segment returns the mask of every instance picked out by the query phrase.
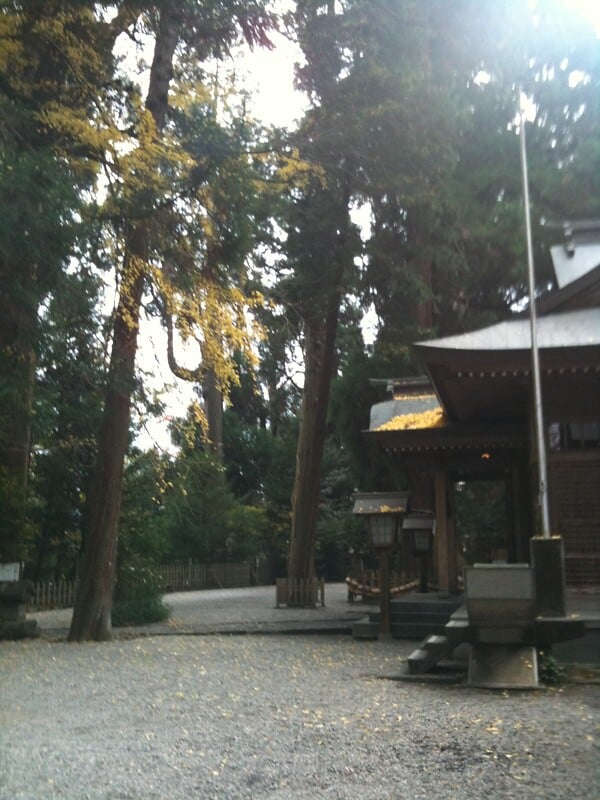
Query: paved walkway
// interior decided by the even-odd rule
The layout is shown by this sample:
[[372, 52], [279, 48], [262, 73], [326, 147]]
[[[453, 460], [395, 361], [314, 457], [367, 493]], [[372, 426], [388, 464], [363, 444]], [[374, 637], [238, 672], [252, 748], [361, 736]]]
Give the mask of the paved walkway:
[[[299, 608], [275, 607], [275, 586], [268, 586], [175, 593], [165, 595], [164, 600], [172, 609], [172, 616], [166, 622], [132, 628], [115, 628], [114, 633], [119, 638], [127, 638], [131, 636], [231, 633], [350, 633], [352, 622], [364, 616], [375, 606], [361, 602], [349, 603], [347, 599], [347, 590], [344, 582], [325, 585], [325, 605], [314, 608]], [[61, 609], [52, 611], [34, 612], [27, 616], [37, 620], [45, 636], [60, 638], [67, 636], [73, 609]]]

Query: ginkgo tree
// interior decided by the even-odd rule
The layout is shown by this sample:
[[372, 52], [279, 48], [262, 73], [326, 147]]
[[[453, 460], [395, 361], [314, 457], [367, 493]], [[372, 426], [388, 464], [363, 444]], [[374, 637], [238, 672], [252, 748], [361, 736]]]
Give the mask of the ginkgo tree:
[[[98, 458], [91, 504], [90, 526], [69, 640], [104, 639], [111, 637], [111, 602], [116, 562], [123, 465], [128, 442], [130, 409], [141, 311], [145, 290], [154, 285], [154, 298], [165, 317], [169, 331], [178, 327], [183, 339], [198, 339], [197, 326], [201, 331], [203, 370], [212, 369], [224, 389], [232, 378], [223, 355], [244, 346], [244, 310], [250, 302], [227, 277], [228, 260], [222, 256], [223, 238], [217, 235], [220, 209], [215, 194], [205, 190], [215, 158], [208, 155], [202, 161], [192, 148], [183, 146], [171, 121], [172, 98], [169, 91], [175, 86], [174, 73], [187, 59], [201, 62], [224, 55], [234, 43], [244, 39], [250, 45], [268, 45], [268, 32], [274, 22], [265, 2], [241, 3], [232, 0], [212, 4], [163, 2], [144, 17], [145, 31], [153, 37], [154, 45], [147, 96], [134, 120], [135, 147], [122, 153], [114, 148], [113, 217], [123, 211], [118, 303], [114, 320], [111, 357], [103, 420], [98, 441]], [[221, 177], [228, 171], [227, 159], [220, 161]], [[182, 375], [171, 348], [172, 366]], [[181, 194], [173, 193], [173, 186], [182, 190]], [[229, 223], [220, 232], [230, 229]]]

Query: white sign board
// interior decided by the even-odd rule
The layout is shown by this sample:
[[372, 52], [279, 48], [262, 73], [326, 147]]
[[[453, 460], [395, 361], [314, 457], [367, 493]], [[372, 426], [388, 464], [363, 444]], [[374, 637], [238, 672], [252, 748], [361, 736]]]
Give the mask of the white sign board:
[[0, 581], [18, 581], [20, 577], [20, 570], [21, 564], [18, 562], [13, 562], [9, 563], [0, 563]]

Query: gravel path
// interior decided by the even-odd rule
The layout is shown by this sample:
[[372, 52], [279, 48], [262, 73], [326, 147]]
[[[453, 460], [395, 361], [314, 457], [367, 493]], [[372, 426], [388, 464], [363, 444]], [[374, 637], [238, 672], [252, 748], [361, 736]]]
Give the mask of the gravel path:
[[41, 639], [17, 643], [0, 643], [0, 799], [5, 800], [156, 800], [340, 798], [375, 800], [406, 797], [457, 800], [514, 798], [554, 800], [592, 800], [600, 796], [598, 745], [600, 687], [570, 685], [561, 690], [499, 692], [390, 680], [414, 645], [400, 642], [357, 642], [346, 636], [173, 636], [73, 645]]
[[[326, 585], [326, 605], [313, 608], [288, 608], [275, 606], [275, 586], [268, 586], [172, 593], [164, 596], [164, 601], [172, 610], [172, 617], [165, 622], [135, 628], [133, 633], [155, 635], [178, 633], [241, 632], [287, 632], [297, 630], [332, 628], [350, 629], [353, 621], [366, 615], [374, 606], [361, 603], [347, 603], [347, 588], [344, 582]], [[27, 616], [37, 620], [42, 630], [47, 633], [66, 636], [71, 621], [72, 609], [59, 609], [54, 611], [33, 612]], [[115, 636], [129, 635], [132, 630], [115, 628]]]

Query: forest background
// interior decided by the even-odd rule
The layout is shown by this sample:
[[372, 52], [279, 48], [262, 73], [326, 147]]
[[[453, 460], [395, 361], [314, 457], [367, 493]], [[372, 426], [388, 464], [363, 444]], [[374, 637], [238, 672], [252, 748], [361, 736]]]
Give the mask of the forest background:
[[[79, 577], [71, 640], [110, 637], [114, 592], [124, 598], [131, 586], [153, 586], [154, 567], [162, 561], [267, 559], [273, 576], [343, 578], [348, 550], [362, 545], [364, 535], [350, 515], [352, 491], [403, 487], [403, 476], [383, 460], [369, 464], [361, 438], [376, 391], [368, 380], [415, 374], [409, 343], [494, 322], [522, 308], [527, 293], [518, 135], [519, 98], [526, 97], [532, 217], [560, 220], [600, 215], [600, 42], [592, 24], [562, 0], [452, 0], [305, 0], [285, 3], [266, 0], [71, 2], [3, 2], [0, 22], [0, 561], [23, 561], [27, 578]], [[244, 51], [271, 47], [280, 36], [293, 43], [298, 56], [294, 81], [306, 100], [297, 126], [271, 128], [256, 120], [239, 72]], [[174, 375], [192, 385], [195, 398], [183, 415], [174, 418], [151, 376], [140, 326], [148, 320], [163, 327], [167, 362]], [[552, 283], [548, 247], [557, 234], [535, 225], [536, 266], [540, 293]], [[154, 418], [169, 426], [172, 448], [140, 447], [140, 431]], [[376, 320], [373, 341], [364, 342], [364, 315]]]

